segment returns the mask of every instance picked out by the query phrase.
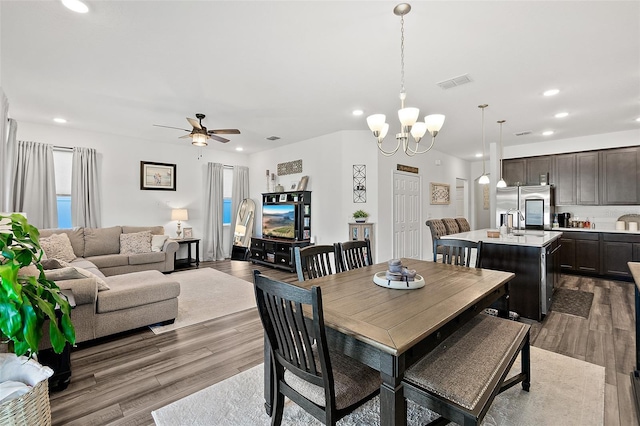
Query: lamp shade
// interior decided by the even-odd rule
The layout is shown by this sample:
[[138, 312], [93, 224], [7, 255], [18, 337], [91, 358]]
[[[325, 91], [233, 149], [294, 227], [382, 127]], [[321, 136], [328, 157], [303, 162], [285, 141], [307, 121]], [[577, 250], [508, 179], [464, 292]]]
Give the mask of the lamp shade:
[[192, 135], [192, 144], [196, 146], [207, 146], [208, 144], [206, 140], [207, 139], [205, 135], [200, 133], [197, 133]]
[[172, 209], [171, 220], [178, 220], [176, 221], [188, 220], [188, 210], [186, 209]]
[[445, 115], [441, 114], [433, 114], [425, 116], [425, 122], [428, 129], [430, 133], [439, 132], [443, 125], [445, 120]]
[[482, 185], [485, 185], [490, 183], [490, 179], [489, 179], [488, 175], [484, 174], [479, 178], [478, 183]]
[[403, 108], [398, 111], [398, 116], [402, 126], [413, 126], [416, 122], [418, 118], [419, 114], [419, 109], [412, 107], [406, 107], [408, 108]]
[[369, 127], [372, 132], [381, 132], [385, 124], [386, 116], [383, 114], [374, 114], [367, 117], [367, 123]]

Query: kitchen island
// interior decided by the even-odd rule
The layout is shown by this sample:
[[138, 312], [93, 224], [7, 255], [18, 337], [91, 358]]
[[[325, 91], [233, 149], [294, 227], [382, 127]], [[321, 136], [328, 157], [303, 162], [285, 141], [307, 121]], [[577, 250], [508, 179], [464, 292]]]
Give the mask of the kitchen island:
[[511, 235], [492, 238], [487, 236], [487, 229], [473, 231], [447, 235], [440, 238], [467, 240], [477, 242], [482, 241], [482, 268], [499, 270], [515, 273], [515, 277], [510, 284], [510, 310], [514, 311], [524, 317], [541, 321], [548, 311], [551, 304], [554, 286], [558, 279], [560, 271], [559, 254], [561, 232], [551, 231], [516, 231]]

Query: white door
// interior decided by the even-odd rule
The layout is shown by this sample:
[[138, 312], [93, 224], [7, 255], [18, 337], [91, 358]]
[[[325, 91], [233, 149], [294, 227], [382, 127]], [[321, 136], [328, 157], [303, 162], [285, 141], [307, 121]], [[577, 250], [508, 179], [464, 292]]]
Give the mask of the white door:
[[421, 259], [421, 250], [422, 244], [420, 220], [421, 216], [421, 180], [420, 176], [413, 174], [395, 171], [393, 179], [394, 184], [393, 189], [393, 257], [398, 258], [404, 257], [409, 258]]

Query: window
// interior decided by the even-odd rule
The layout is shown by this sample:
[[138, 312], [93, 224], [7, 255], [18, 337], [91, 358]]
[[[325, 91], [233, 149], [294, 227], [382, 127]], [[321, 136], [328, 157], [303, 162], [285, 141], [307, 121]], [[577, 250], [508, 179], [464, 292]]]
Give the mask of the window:
[[58, 228], [72, 228], [71, 213], [71, 179], [73, 152], [69, 150], [54, 149], [53, 154], [54, 158], [55, 176], [55, 180], [57, 199], [58, 223]]
[[223, 170], [223, 225], [231, 225], [232, 211], [231, 213], [232, 205], [232, 193], [233, 173], [233, 169], [226, 167]]

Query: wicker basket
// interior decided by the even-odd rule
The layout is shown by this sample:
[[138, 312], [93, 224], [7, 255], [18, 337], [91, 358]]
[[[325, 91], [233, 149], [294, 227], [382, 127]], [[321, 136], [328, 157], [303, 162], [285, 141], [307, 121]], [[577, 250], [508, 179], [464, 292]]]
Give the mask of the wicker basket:
[[0, 406], [0, 425], [21, 426], [32, 426], [51, 425], [51, 414], [48, 387], [48, 380], [42, 380], [28, 392], [20, 397], [9, 401]]

